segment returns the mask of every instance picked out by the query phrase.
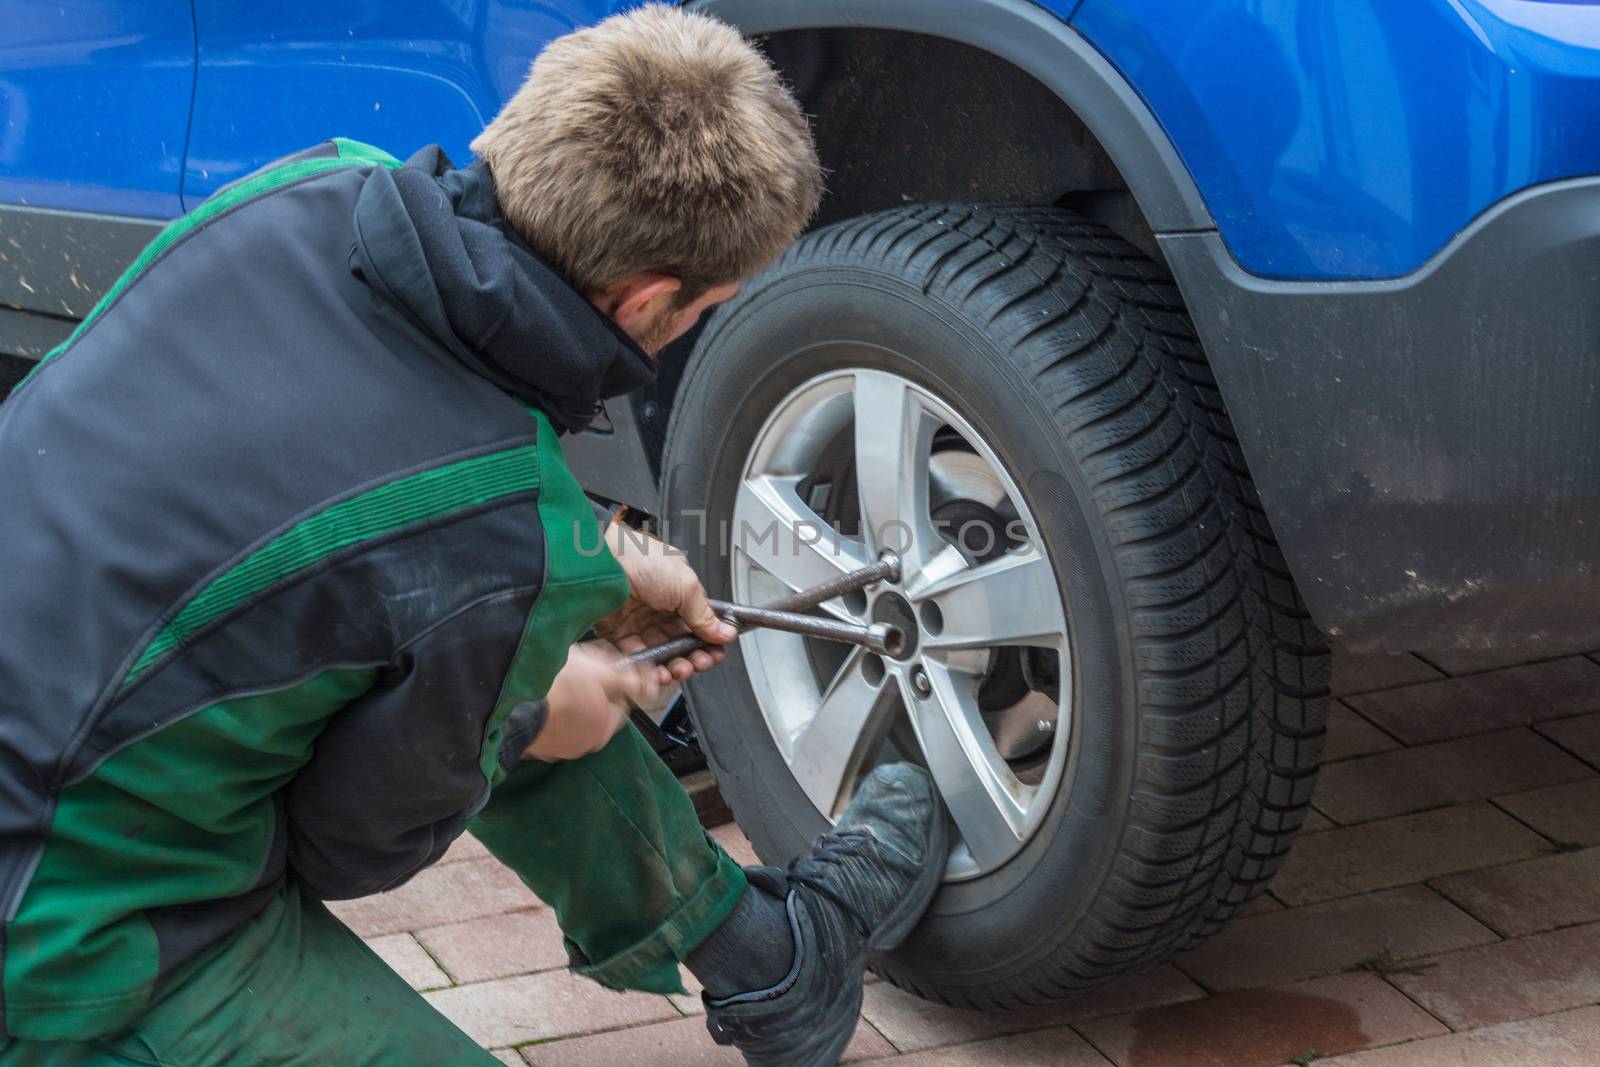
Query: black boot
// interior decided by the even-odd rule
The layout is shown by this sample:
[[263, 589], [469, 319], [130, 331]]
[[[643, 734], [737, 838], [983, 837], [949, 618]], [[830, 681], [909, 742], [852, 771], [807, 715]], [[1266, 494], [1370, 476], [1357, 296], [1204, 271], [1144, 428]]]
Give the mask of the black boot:
[[859, 1017], [866, 965], [903, 942], [929, 905], [941, 881], [949, 850], [945, 811], [930, 775], [912, 764], [878, 767], [864, 780], [834, 831], [819, 839], [811, 853], [782, 870], [758, 867], [748, 872], [753, 884], [784, 895], [795, 947], [794, 962], [787, 976], [770, 988], [723, 998], [705, 997], [708, 1029], [717, 1043], [738, 1047], [752, 1067], [834, 1067], [851, 1038]]

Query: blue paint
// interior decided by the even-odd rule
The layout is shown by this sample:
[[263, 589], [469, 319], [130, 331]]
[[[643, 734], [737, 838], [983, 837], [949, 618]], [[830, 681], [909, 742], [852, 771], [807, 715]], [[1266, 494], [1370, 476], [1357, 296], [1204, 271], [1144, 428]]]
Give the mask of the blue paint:
[[40, 3], [0, 1], [0, 202], [160, 218], [177, 216], [225, 184], [279, 157], [335, 135], [355, 137], [401, 153], [438, 141], [457, 160], [469, 159], [468, 142], [524, 78], [529, 64], [548, 39], [632, 5], [639, 0], [421, 0], [390, 4], [361, 0], [281, 0], [253, 5], [222, 0], [89, 0]]
[[[1043, 5], [1074, 24], [1121, 70], [1152, 108], [1190, 170], [1231, 250], [1247, 270], [1282, 279], [1390, 278], [1417, 269], [1490, 204], [1528, 185], [1600, 171], [1600, 2], [1585, 0], [1049, 0]], [[628, 6], [635, 0], [407, 0], [290, 0], [253, 4], [202, 0], [83, 0], [54, 4], [0, 0], [0, 201], [153, 217], [172, 217], [220, 187], [279, 156], [338, 133], [404, 153], [435, 140], [464, 162], [470, 139], [521, 81], [531, 60], [549, 38]]]
[[183, 187], [184, 204], [191, 208], [219, 187], [276, 158], [336, 134], [383, 146], [401, 157], [426, 144], [440, 143], [456, 162], [469, 160], [468, 142], [521, 83], [533, 58], [548, 40], [630, 5], [612, 0], [413, 0], [384, 5], [364, 0], [284, 0], [274, 3], [240, 4], [225, 0], [194, 0], [201, 52], [192, 133]]
[[1600, 7], [1590, 0], [1213, 0], [1195, 4], [1164, 0], [1084, 0], [1073, 23], [1128, 77], [1156, 114], [1192, 173], [1232, 253], [1247, 270], [1277, 279], [1391, 278], [1417, 269], [1489, 205], [1530, 184], [1600, 172]]
[[189, 0], [75, 0], [53, 3], [8, 1], [0, 12], [0, 203], [19, 203], [149, 217], [169, 217], [180, 213], [179, 187], [194, 71], [194, 34]]

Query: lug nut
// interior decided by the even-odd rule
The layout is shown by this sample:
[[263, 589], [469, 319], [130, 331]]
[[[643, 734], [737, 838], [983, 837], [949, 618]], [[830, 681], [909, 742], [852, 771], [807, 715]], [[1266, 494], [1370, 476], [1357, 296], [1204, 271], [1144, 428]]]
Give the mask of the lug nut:
[[913, 688], [921, 697], [926, 697], [932, 694], [932, 685], [923, 667], [917, 666], [912, 670], [911, 679]]

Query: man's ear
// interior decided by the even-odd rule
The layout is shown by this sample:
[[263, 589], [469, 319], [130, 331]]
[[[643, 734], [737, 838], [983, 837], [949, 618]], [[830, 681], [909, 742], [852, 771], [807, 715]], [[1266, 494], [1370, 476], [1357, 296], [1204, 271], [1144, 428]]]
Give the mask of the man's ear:
[[669, 306], [674, 296], [682, 287], [681, 279], [656, 272], [640, 272], [628, 276], [608, 286], [591, 298], [591, 302], [626, 332], [631, 334], [654, 323], [662, 310]]

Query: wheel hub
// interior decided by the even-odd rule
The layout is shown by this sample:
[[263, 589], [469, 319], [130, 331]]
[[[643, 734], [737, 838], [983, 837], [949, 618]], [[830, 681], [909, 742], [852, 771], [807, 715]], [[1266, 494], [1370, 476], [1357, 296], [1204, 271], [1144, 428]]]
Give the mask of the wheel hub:
[[884, 591], [873, 601], [870, 618], [875, 622], [887, 623], [899, 628], [905, 637], [901, 650], [892, 657], [902, 662], [907, 662], [915, 658], [919, 645], [918, 621], [916, 613], [905, 596], [893, 591]]
[[760, 603], [866, 565], [887, 550], [899, 554], [903, 573], [872, 595], [829, 601], [822, 608], [840, 620], [890, 623], [906, 634], [906, 645], [891, 659], [774, 631], [751, 631], [739, 639], [758, 708], [799, 787], [823, 816], [838, 818], [863, 774], [879, 763], [907, 760], [925, 765], [937, 782], [958, 831], [946, 877], [959, 880], [995, 871], [1014, 857], [1037, 831], [1062, 786], [1071, 738], [1073, 688], [1067, 618], [1057, 580], [1021, 491], [994, 450], [952, 406], [915, 382], [885, 370], [852, 369], [819, 374], [781, 400], [758, 433], [744, 467], [732, 517], [732, 582], [735, 599]]

